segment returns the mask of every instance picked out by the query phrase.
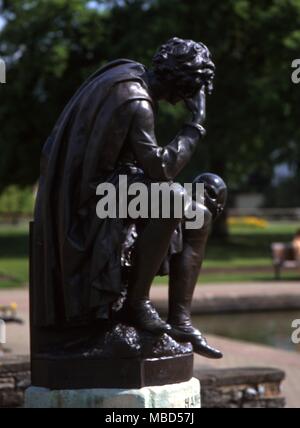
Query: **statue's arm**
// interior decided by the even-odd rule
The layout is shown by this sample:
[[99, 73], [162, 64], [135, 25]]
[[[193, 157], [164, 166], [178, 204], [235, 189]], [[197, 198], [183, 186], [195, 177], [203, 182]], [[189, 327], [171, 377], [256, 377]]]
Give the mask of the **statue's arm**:
[[186, 124], [172, 142], [165, 147], [160, 147], [157, 142], [155, 134], [155, 122], [153, 109], [151, 104], [147, 101], [135, 101], [130, 104], [130, 108], [134, 110], [132, 124], [129, 137], [131, 147], [138, 162], [148, 176], [152, 179], [162, 181], [175, 179], [190, 160], [197, 146], [200, 136], [200, 131]]

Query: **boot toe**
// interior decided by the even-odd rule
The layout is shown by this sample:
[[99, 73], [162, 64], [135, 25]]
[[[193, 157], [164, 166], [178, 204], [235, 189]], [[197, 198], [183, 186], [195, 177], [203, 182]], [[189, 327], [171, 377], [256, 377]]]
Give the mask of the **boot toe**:
[[215, 360], [224, 358], [223, 357], [223, 353], [218, 350], [208, 345], [207, 341], [204, 339], [199, 337], [198, 339], [194, 339], [192, 343], [194, 352], [200, 355], [209, 359], [215, 359]]
[[215, 349], [208, 345], [206, 338], [201, 334], [199, 330], [195, 329], [192, 325], [182, 326], [177, 326], [173, 325], [170, 331], [168, 334], [174, 339], [180, 342], [189, 342], [192, 344], [194, 352], [200, 355], [209, 359], [223, 359], [223, 354], [219, 350]]

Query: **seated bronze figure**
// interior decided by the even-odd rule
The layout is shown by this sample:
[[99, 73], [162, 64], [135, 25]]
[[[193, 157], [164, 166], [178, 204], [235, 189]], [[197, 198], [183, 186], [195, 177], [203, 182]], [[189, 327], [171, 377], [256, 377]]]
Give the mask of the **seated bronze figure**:
[[[227, 194], [226, 185], [220, 177], [212, 174], [200, 174], [193, 183], [203, 183], [205, 191], [202, 203], [196, 202], [196, 198], [190, 198], [194, 208], [203, 211], [204, 227], [189, 230], [185, 228], [185, 217], [137, 219], [99, 218], [96, 214], [97, 197], [96, 192], [98, 184], [108, 182], [117, 185], [119, 175], [126, 175], [129, 184], [141, 182], [148, 186], [152, 183], [172, 182], [190, 161], [201, 139], [205, 136], [206, 96], [212, 91], [215, 68], [208, 48], [201, 43], [174, 38], [161, 47], [154, 57], [152, 70], [136, 62], [123, 59], [110, 63], [98, 71], [85, 82], [66, 106], [44, 147], [41, 163], [41, 174], [32, 233], [31, 294], [32, 333], [33, 339], [33, 354], [54, 351], [81, 343], [85, 326], [93, 326], [96, 335], [106, 324], [106, 331], [118, 325], [131, 327], [154, 337], [166, 335], [181, 343], [191, 343], [195, 352], [208, 358], [222, 358], [221, 352], [209, 346], [200, 332], [193, 327], [191, 319], [191, 307], [194, 290], [200, 271], [211, 223], [224, 210]], [[185, 124], [173, 141], [163, 147], [158, 144], [155, 135], [155, 120], [159, 100], [164, 100], [173, 104], [184, 101], [191, 114], [191, 120]], [[151, 284], [157, 274], [169, 274], [169, 314], [167, 322], [161, 319], [149, 298]], [[114, 309], [126, 287], [125, 301], [122, 308]], [[130, 249], [128, 264], [123, 260]], [[48, 341], [43, 337], [52, 335], [52, 339]], [[179, 186], [177, 192], [183, 194], [183, 189]], [[55, 341], [61, 331], [61, 341]]]

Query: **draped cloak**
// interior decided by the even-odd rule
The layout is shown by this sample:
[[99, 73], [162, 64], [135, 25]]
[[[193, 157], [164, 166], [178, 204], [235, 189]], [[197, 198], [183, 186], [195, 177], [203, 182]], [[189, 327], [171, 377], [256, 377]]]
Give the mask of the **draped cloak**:
[[32, 279], [34, 286], [34, 297], [33, 320], [36, 326], [53, 326], [63, 322], [67, 323], [77, 320], [83, 320], [96, 311], [99, 318], [107, 318], [109, 305], [118, 297], [122, 289], [120, 256], [121, 252], [122, 225], [119, 219], [99, 219], [96, 214], [96, 189], [99, 184], [109, 181], [114, 175], [123, 146], [124, 147], [132, 119], [124, 107], [129, 102], [135, 100], [146, 100], [153, 103], [148, 87], [142, 77], [145, 72], [143, 65], [127, 60], [119, 60], [105, 66], [88, 79], [72, 98], [61, 115], [44, 147], [41, 162], [41, 174], [35, 212], [32, 252]]

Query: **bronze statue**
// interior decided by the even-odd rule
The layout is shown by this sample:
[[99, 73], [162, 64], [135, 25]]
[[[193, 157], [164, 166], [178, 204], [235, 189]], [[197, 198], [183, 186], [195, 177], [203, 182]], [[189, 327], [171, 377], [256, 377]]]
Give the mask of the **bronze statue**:
[[[153, 67], [150, 71], [137, 62], [122, 59], [106, 65], [87, 80], [66, 106], [44, 148], [41, 163], [41, 175], [35, 213], [33, 236], [32, 273], [32, 325], [41, 331], [79, 329], [86, 325], [97, 325], [103, 320], [125, 324], [155, 336], [166, 334], [179, 342], [190, 342], [195, 352], [209, 358], [221, 358], [222, 354], [208, 345], [202, 334], [191, 325], [191, 306], [193, 294], [203, 259], [211, 221], [218, 216], [225, 206], [227, 191], [223, 180], [212, 174], [202, 174], [194, 181], [205, 185], [205, 195], [202, 205], [193, 200], [194, 208], [204, 211], [205, 225], [199, 230], [185, 230], [185, 216], [142, 220], [113, 218], [102, 219], [96, 216], [97, 195], [96, 190], [99, 183], [109, 182], [117, 186], [119, 175], [126, 175], [129, 183], [143, 182], [147, 187], [152, 183], [173, 181], [191, 159], [201, 139], [205, 136], [206, 95], [212, 91], [215, 68], [208, 48], [201, 43], [174, 38], [161, 47], [153, 58]], [[173, 104], [184, 101], [192, 116], [172, 142], [164, 147], [158, 145], [155, 135], [155, 117], [159, 100], [165, 100]], [[170, 297], [168, 323], [161, 319], [149, 299], [149, 291], [154, 278], [158, 273], [170, 275]], [[122, 252], [132, 224], [137, 229], [132, 243], [129, 269], [122, 266]], [[124, 282], [127, 286], [126, 300], [121, 310], [114, 312], [113, 307], [124, 288]], [[179, 195], [184, 189], [177, 187]]]

